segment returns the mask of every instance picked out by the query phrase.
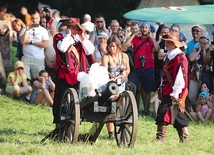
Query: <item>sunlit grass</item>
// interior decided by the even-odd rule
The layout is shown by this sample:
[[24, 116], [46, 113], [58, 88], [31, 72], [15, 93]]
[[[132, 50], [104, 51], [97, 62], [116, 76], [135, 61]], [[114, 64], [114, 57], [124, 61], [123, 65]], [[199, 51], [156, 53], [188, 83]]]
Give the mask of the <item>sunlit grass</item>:
[[[52, 110], [45, 106], [37, 106], [27, 103], [14, 100], [0, 95], [0, 154], [3, 155], [27, 154], [46, 155], [53, 155], [57, 154], [64, 155], [72, 154], [78, 155], [82, 154], [87, 155], [132, 155], [130, 154], [139, 155], [149, 154], [160, 155], [175, 155], [179, 154], [186, 155], [208, 155], [214, 153], [214, 136], [213, 131], [214, 127], [212, 122], [194, 124], [193, 122], [190, 122], [189, 128], [190, 134], [190, 139], [188, 143], [180, 143], [175, 129], [171, 126], [168, 127], [166, 139], [164, 143], [162, 143], [155, 141], [156, 127], [154, 119], [151, 117], [139, 117], [137, 139], [133, 148], [117, 147], [116, 140], [109, 140], [107, 137], [107, 129], [104, 127], [96, 142], [92, 145], [86, 143], [80, 142], [76, 144], [57, 143], [47, 139], [44, 144], [39, 143], [49, 132], [53, 130], [55, 126], [52, 123]], [[81, 129], [88, 131], [91, 124], [85, 123], [81, 123]]]

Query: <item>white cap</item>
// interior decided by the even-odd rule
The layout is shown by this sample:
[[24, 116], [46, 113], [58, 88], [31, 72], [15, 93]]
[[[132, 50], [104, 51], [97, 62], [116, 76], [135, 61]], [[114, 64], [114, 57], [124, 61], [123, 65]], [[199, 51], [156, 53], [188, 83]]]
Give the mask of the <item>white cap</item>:
[[91, 19], [91, 16], [89, 14], [85, 14], [83, 18], [83, 20], [87, 19]]

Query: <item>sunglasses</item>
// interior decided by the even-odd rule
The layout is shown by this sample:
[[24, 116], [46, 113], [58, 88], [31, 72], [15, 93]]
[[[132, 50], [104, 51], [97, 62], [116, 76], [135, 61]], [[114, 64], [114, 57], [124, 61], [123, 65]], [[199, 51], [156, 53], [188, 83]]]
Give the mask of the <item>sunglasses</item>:
[[123, 36], [116, 36], [119, 38], [123, 38]]
[[15, 70], [24, 70], [24, 68], [20, 67]]
[[103, 23], [103, 21], [96, 21], [96, 23]]

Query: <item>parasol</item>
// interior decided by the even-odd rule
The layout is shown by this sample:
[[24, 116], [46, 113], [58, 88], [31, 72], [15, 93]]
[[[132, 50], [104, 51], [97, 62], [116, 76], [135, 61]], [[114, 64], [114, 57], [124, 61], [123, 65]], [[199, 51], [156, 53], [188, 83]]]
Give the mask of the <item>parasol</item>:
[[124, 17], [128, 19], [139, 20], [144, 20], [156, 22], [170, 23], [185, 24], [214, 24], [214, 5], [197, 5], [193, 6], [169, 6], [161, 7], [147, 8], [139, 9], [128, 12], [124, 14]]

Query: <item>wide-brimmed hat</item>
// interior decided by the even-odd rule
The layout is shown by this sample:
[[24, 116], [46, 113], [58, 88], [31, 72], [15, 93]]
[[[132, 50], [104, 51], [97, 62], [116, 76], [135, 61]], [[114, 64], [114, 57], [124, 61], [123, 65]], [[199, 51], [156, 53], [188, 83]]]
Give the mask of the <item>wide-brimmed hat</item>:
[[22, 61], [17, 61], [14, 65], [14, 69], [23, 68], [24, 70], [24, 65]]
[[71, 26], [75, 26], [80, 27], [78, 28], [82, 31], [86, 31], [80, 24], [80, 19], [79, 18], [75, 18], [71, 17], [67, 19], [65, 19], [63, 20], [61, 25]]
[[181, 47], [185, 45], [181, 42], [180, 43], [179, 35], [178, 35], [174, 33], [169, 32], [168, 34], [161, 37], [160, 38], [167, 41], [172, 41], [175, 45], [177, 47]]
[[99, 38], [104, 38], [108, 39], [108, 34], [104, 32], [102, 32], [96, 37]]

